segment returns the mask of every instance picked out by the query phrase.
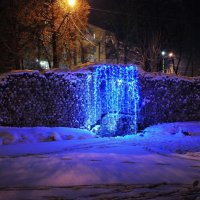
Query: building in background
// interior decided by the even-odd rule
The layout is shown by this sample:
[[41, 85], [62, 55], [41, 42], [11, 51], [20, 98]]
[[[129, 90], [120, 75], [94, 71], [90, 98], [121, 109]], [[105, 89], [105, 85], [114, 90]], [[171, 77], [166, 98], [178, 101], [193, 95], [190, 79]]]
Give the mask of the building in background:
[[115, 48], [116, 40], [116, 39], [115, 35], [111, 32], [96, 26], [89, 24], [87, 29], [86, 30], [83, 35], [81, 35], [79, 40], [77, 40], [76, 44], [76, 50], [73, 54], [74, 57], [72, 65], [77, 66], [80, 64], [87, 63], [87, 62], [104, 63], [108, 63], [110, 58], [110, 49]]
[[[115, 60], [117, 38], [116, 40], [114, 33], [113, 33], [102, 28], [89, 24], [85, 31], [81, 32], [80, 31], [79, 37], [75, 40], [73, 46], [73, 50], [68, 47], [64, 50], [61, 56], [60, 68], [65, 69], [75, 69], [79, 68], [81, 64], [88, 63], [88, 62], [93, 63], [117, 63], [116, 58]], [[40, 69], [45, 70], [50, 69], [50, 66], [52, 66], [52, 61], [48, 61], [43, 56], [39, 61], [37, 58], [33, 59], [25, 59], [24, 62], [24, 66], [29, 69], [37, 69], [42, 68]]]

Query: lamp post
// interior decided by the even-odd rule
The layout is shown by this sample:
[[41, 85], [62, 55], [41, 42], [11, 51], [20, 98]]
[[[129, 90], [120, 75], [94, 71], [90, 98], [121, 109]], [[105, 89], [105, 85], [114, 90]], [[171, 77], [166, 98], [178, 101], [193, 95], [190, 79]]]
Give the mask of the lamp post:
[[[174, 58], [175, 56], [173, 52], [168, 52], [170, 53], [163, 51], [161, 52], [162, 60], [162, 72], [165, 73], [173, 73], [173, 70], [175, 73], [175, 67]], [[169, 60], [172, 64], [173, 69], [172, 71], [171, 66], [169, 69]], [[168, 65], [167, 63], [167, 66], [164, 65], [166, 65], [165, 61], [167, 61]]]
[[170, 59], [171, 58], [173, 57], [173, 53], [171, 51], [169, 54]]
[[[174, 59], [174, 55], [171, 51], [169, 54], [170, 55], [168, 55], [172, 62], [172, 63], [173, 70], [171, 70], [175, 72], [175, 68]], [[172, 71], [172, 73], [173, 73], [173, 72]]]
[[164, 51], [161, 52], [162, 58], [162, 71], [164, 74], [165, 70], [165, 58], [166, 52]]
[[[60, 26], [59, 26], [57, 31], [58, 33], [60, 29], [64, 23], [66, 19], [69, 15], [71, 12], [67, 12], [62, 21], [60, 24]], [[76, 0], [68, 0], [68, 5], [72, 8], [74, 8], [76, 3]]]
[[[53, 66], [54, 68], [58, 68], [59, 66], [59, 62], [58, 47], [58, 39], [60, 32], [61, 27], [62, 27], [65, 22], [66, 18], [69, 16], [70, 12], [67, 12], [65, 16], [63, 18], [61, 22], [56, 30], [53, 30], [52, 37], [52, 44], [53, 60]], [[70, 9], [74, 8], [75, 4], [76, 4], [76, 0], [67, 0], [68, 5], [72, 8]], [[53, 20], [54, 21], [53, 23], [54, 28], [55, 26], [55, 20]]]

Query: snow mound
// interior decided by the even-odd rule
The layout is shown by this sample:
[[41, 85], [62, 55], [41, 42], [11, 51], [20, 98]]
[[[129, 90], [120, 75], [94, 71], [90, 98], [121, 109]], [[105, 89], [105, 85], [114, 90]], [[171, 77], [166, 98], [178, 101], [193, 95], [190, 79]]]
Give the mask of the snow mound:
[[47, 127], [39, 127], [25, 128], [5, 127], [0, 127], [0, 145], [14, 144], [19, 143], [27, 143], [48, 142], [54, 141], [71, 140], [81, 140], [93, 138], [96, 136], [94, 134], [86, 130], [70, 128], [55, 127], [51, 128]]
[[143, 134], [145, 138], [145, 142], [144, 142], [146, 147], [154, 151], [162, 153], [175, 153], [184, 154], [188, 152], [200, 152], [200, 122], [176, 122], [174, 123], [167, 123], [155, 125], [147, 128], [143, 131]]
[[12, 133], [5, 131], [0, 131], [0, 145], [5, 144], [7, 144], [16, 143], [18, 140], [19, 139], [17, 134], [16, 133]]
[[[163, 154], [176, 154], [183, 155], [200, 159], [200, 122], [177, 122], [173, 123], [168, 123], [160, 124], [148, 127], [142, 132], [137, 134], [124, 136], [125, 137], [97, 138], [96, 134], [83, 129], [68, 128], [56, 127], [40, 127], [24, 128], [4, 127], [0, 127], [0, 145], [15, 144], [28, 144], [33, 143], [46, 142], [46, 143], [55, 141], [56, 142], [69, 141], [70, 144], [73, 144], [72, 140], [77, 143], [82, 144], [82, 140], [84, 140], [84, 144], [88, 144], [90, 148], [95, 148], [95, 142], [103, 142], [103, 148], [109, 146], [111, 149], [110, 143], [118, 145], [126, 145], [126, 147], [134, 145], [135, 146], [139, 146], [149, 151], [158, 153]], [[125, 151], [123, 147], [120, 151]]]

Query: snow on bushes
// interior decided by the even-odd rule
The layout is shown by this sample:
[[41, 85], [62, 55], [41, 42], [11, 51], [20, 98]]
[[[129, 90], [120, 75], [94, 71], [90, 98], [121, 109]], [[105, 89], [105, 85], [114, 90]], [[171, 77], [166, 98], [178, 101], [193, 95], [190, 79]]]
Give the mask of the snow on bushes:
[[141, 104], [139, 112], [139, 121], [142, 127], [144, 127], [155, 124], [166, 122], [189, 121], [196, 121], [200, 120], [200, 78], [188, 78], [180, 77], [172, 75], [171, 76], [167, 75], [163, 75], [146, 73], [141, 73], [139, 78], [140, 88], [140, 92]]

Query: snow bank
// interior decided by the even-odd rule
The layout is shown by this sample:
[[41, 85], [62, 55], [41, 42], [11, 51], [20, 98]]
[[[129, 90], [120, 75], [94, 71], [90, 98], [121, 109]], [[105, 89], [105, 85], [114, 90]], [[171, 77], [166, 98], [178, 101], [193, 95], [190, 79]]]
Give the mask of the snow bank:
[[[62, 146], [61, 142], [65, 142], [69, 141], [66, 146], [72, 145], [76, 145], [75, 150], [79, 146], [83, 146], [87, 149], [88, 148], [95, 148], [99, 145], [103, 149], [110, 146], [111, 150], [112, 145], [125, 145], [121, 150], [119, 147], [119, 152], [125, 153], [130, 145], [142, 146], [142, 147], [151, 151], [156, 152], [163, 154], [179, 154], [194, 153], [186, 156], [191, 156], [195, 154], [200, 159], [200, 140], [200, 122], [177, 122], [175, 123], [168, 123], [160, 124], [148, 127], [142, 132], [135, 135], [128, 135], [124, 137], [106, 138], [97, 138], [94, 133], [81, 129], [65, 128], [59, 127], [55, 128], [45, 127], [23, 128], [4, 127], [0, 127], [0, 144], [5, 146], [9, 146], [8, 144], [32, 144], [37, 146], [36, 143], [44, 142], [46, 143], [41, 144], [42, 150], [48, 142], [56, 141], [60, 144], [54, 148], [55, 151], [59, 150], [58, 146]], [[40, 151], [38, 147], [37, 152]], [[51, 150], [48, 146], [47, 151], [48, 153], [48, 148]], [[83, 145], [82, 140], [84, 143]]]
[[14, 144], [21, 143], [23, 144], [28, 143], [49, 142], [53, 141], [74, 140], [81, 140], [90, 139], [95, 137], [94, 134], [86, 130], [80, 130], [80, 129], [55, 127], [53, 128], [44, 127], [24, 128], [4, 127], [0, 127], [0, 145]]
[[200, 122], [177, 122], [175, 123], [167, 123], [155, 125], [147, 128], [142, 133], [144, 137], [143, 138], [141, 142], [144, 146], [152, 151], [163, 153], [185, 154], [189, 152], [199, 152], [199, 153], [197, 153], [199, 156], [199, 161], [200, 159], [200, 126]]

